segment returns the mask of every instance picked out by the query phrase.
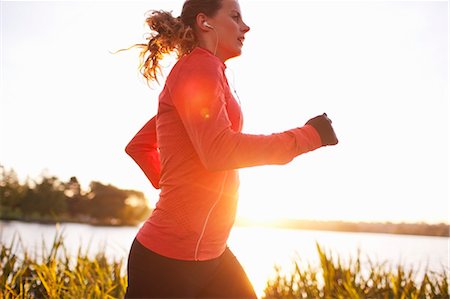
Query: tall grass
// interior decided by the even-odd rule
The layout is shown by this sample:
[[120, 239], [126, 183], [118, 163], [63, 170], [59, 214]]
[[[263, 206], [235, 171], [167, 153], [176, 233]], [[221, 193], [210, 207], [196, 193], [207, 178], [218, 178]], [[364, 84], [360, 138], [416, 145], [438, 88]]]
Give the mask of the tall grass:
[[[10, 245], [0, 244], [0, 298], [124, 298], [127, 282], [124, 270], [123, 260], [113, 261], [107, 258], [104, 251], [99, 251], [93, 259], [89, 257], [87, 251], [83, 252], [79, 247], [77, 256], [71, 257], [64, 245], [63, 234], [57, 233], [49, 250], [43, 242], [39, 255], [36, 251], [32, 256], [24, 247], [19, 237], [14, 237]], [[275, 278], [269, 280], [265, 289], [265, 298], [393, 298], [449, 298], [449, 278], [447, 273], [448, 269], [444, 269], [440, 272], [425, 271], [419, 278], [413, 270], [407, 270], [401, 266], [389, 269], [385, 263], [369, 263], [369, 267], [363, 266], [358, 253], [355, 259], [345, 263], [338, 257], [333, 259], [332, 254], [326, 253], [317, 243], [317, 249], [320, 259], [320, 266], [315, 268], [310, 265], [301, 268], [298, 261], [294, 261], [295, 268], [292, 273], [282, 274], [281, 268], [276, 268]]]
[[283, 274], [279, 267], [275, 268], [275, 277], [267, 282], [264, 298], [337, 298], [393, 298], [397, 299], [416, 298], [449, 298], [449, 282], [448, 269], [443, 268], [441, 272], [426, 271], [420, 278], [414, 269], [407, 270], [401, 265], [393, 268], [385, 263], [374, 264], [369, 259], [367, 268], [362, 269], [360, 254], [353, 260], [343, 263], [339, 257], [334, 258], [331, 253], [327, 253], [316, 243], [321, 265], [315, 268], [310, 265], [303, 269], [299, 265], [299, 261], [294, 260], [294, 270], [288, 274]]
[[0, 298], [98, 298], [124, 298], [126, 286], [126, 277], [123, 271], [123, 261], [109, 261], [106, 257], [104, 252], [100, 252], [93, 258], [89, 258], [87, 252], [83, 253], [79, 247], [77, 258], [71, 258], [64, 246], [62, 234], [56, 234], [50, 250], [46, 250], [46, 244], [42, 243], [40, 256], [36, 253], [32, 257], [24, 247], [19, 238], [13, 238], [10, 245], [1, 244], [0, 261]]

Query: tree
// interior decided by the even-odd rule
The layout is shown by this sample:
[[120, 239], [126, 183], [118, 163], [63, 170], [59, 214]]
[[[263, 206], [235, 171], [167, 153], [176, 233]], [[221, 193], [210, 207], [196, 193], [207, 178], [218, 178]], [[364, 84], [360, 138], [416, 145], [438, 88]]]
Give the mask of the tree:
[[122, 224], [131, 225], [136, 225], [148, 218], [151, 212], [151, 210], [145, 197], [143, 193], [138, 191], [130, 190], [125, 190], [127, 197], [126, 202], [125, 200], [126, 205], [122, 211], [121, 220]]
[[64, 192], [67, 197], [72, 198], [76, 197], [81, 195], [82, 192], [80, 183], [79, 183], [77, 178], [74, 176], [70, 178], [69, 182], [66, 183]]
[[73, 217], [86, 217], [90, 216], [90, 210], [89, 208], [90, 202], [87, 197], [82, 191], [81, 186], [76, 177], [71, 177], [69, 181], [65, 185], [65, 190], [64, 192], [66, 196], [69, 214]]
[[125, 207], [125, 202], [128, 196], [124, 190], [121, 190], [114, 186], [110, 185], [104, 185], [99, 182], [93, 181], [90, 185], [90, 192], [88, 196], [91, 200], [90, 208], [92, 217], [93, 217], [103, 222], [108, 222], [120, 220], [122, 211]]
[[17, 173], [13, 169], [7, 170], [4, 166], [0, 165], [0, 216], [4, 219], [14, 218], [16, 216], [20, 215], [20, 205], [24, 198], [26, 191], [26, 187], [20, 184], [18, 178]]
[[67, 206], [66, 197], [64, 193], [65, 187], [63, 183], [59, 181], [57, 177], [43, 175], [40, 182], [34, 182], [35, 186], [28, 189], [21, 205], [22, 210], [25, 215], [36, 215], [57, 217], [67, 212]]
[[46, 173], [42, 174], [39, 180], [28, 180], [24, 185], [20, 184], [16, 173], [12, 170], [7, 170], [0, 164], [0, 215], [2, 219], [14, 219], [48, 221], [64, 221], [68, 220], [101, 224], [135, 225], [143, 221], [151, 213], [143, 192], [131, 190], [123, 190], [111, 185], [107, 185], [94, 181], [90, 183], [90, 192], [83, 192], [77, 178], [72, 176], [68, 182], [62, 182], [55, 176], [51, 176]]

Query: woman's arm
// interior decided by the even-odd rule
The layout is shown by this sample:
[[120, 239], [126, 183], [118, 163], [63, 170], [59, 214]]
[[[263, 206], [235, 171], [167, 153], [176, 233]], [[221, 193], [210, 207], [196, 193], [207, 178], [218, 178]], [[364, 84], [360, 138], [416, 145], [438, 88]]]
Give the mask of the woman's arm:
[[231, 129], [231, 123], [228, 117], [222, 81], [220, 71], [201, 66], [195, 71], [184, 75], [180, 74], [176, 81], [170, 83], [169, 88], [173, 104], [174, 104], [195, 149], [205, 167], [210, 170], [223, 170], [270, 164], [285, 164], [289, 162], [295, 157], [303, 153], [309, 152], [322, 146], [320, 136], [315, 128], [310, 124], [284, 132], [268, 135], [253, 135], [236, 132]]
[[139, 166], [156, 189], [160, 188], [159, 184], [160, 178], [160, 158], [157, 145], [156, 124], [156, 116], [155, 116], [147, 122], [132, 139], [125, 148], [126, 153], [133, 158], [133, 159]]

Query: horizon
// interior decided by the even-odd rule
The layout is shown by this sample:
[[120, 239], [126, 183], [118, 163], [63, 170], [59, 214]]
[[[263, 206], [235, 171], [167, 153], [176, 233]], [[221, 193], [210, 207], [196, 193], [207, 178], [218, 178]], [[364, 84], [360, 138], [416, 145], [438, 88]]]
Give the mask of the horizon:
[[[357, 224], [392, 224], [397, 225], [401, 224], [438, 225], [444, 224], [445, 225], [450, 225], [450, 221], [433, 222], [421, 221], [415, 221], [411, 222], [400, 220], [401, 221], [382, 220], [368, 221], [363, 219], [359, 220], [331, 219], [294, 218], [281, 217], [279, 218], [263, 219], [250, 215], [237, 215], [236, 218], [235, 225], [254, 226], [278, 226], [276, 225], [285, 226], [287, 222], [293, 221], [310, 222], [318, 222], [322, 223], [333, 222], [337, 222]], [[30, 180], [34, 182], [39, 181], [43, 176], [52, 177], [56, 177], [59, 181], [64, 182], [68, 181], [60, 178], [55, 174], [50, 172], [45, 168], [37, 178], [32, 178], [28, 176], [23, 177], [16, 173], [20, 184], [26, 184]], [[111, 185], [120, 189], [124, 190], [126, 189], [108, 182], [104, 182], [97, 180], [90, 180], [90, 182], [98, 182], [107, 185]], [[143, 192], [148, 202], [150, 210], [154, 210], [155, 206], [151, 205], [146, 194], [141, 190], [131, 190], [136, 191]], [[89, 192], [89, 186], [81, 186], [83, 193]], [[14, 168], [8, 168], [1, 164], [0, 163], [0, 168], [3, 167], [8, 170], [11, 170], [15, 172]], [[79, 178], [75, 174], [73, 177]]]
[[[326, 112], [331, 118], [340, 142], [336, 147], [324, 148], [297, 158], [288, 165], [255, 167], [240, 170], [241, 182], [238, 216], [252, 218], [256, 221], [272, 221], [276, 219], [313, 219], [318, 221], [434, 223], [450, 223], [449, 197], [448, 22], [448, 2], [358, 1], [315, 2], [311, 1], [239, 1], [244, 20], [252, 27], [245, 40], [242, 56], [227, 62], [227, 77], [239, 95], [244, 115], [244, 133], [269, 134], [301, 126], [311, 117]], [[124, 152], [125, 145], [151, 116], [156, 113], [158, 96], [164, 82], [150, 90], [137, 72], [138, 54], [134, 49], [113, 55], [109, 52], [141, 42], [147, 30], [144, 26], [144, 13], [151, 9], [171, 10], [178, 16], [182, 1], [127, 2], [121, 1], [63, 2], [53, 1], [1, 2], [1, 75], [0, 164], [15, 170], [21, 180], [28, 176], [36, 179], [44, 170], [64, 181], [75, 175], [84, 189], [93, 180], [121, 188], [143, 191], [153, 208], [158, 196], [139, 168]], [[284, 13], [272, 13], [275, 6]]]

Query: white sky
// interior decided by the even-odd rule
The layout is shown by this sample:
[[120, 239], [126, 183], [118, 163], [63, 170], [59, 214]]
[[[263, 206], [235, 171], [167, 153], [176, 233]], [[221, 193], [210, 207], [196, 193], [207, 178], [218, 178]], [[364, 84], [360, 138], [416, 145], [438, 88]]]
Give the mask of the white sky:
[[[257, 134], [278, 132], [302, 125], [311, 117], [326, 112], [332, 120], [340, 141], [339, 146], [321, 149], [298, 158], [288, 165], [260, 167], [241, 170], [240, 215], [261, 219], [281, 217], [322, 220], [405, 221], [450, 222], [449, 200], [448, 1], [442, 1], [326, 1], [241, 1], [241, 11], [252, 30], [247, 34], [242, 56], [227, 62], [231, 82], [236, 88], [242, 103], [245, 119], [244, 132]], [[17, 171], [20, 177], [37, 177], [43, 169], [65, 181], [76, 175], [85, 187], [92, 180], [144, 191], [153, 205], [157, 195], [138, 168], [124, 152], [125, 145], [143, 124], [156, 113], [159, 87], [149, 90], [137, 71], [137, 49], [112, 56], [109, 52], [144, 41], [144, 13], [151, 9], [172, 10], [178, 17], [183, 1], [166, 1], [1, 2], [1, 52], [0, 163]]]

